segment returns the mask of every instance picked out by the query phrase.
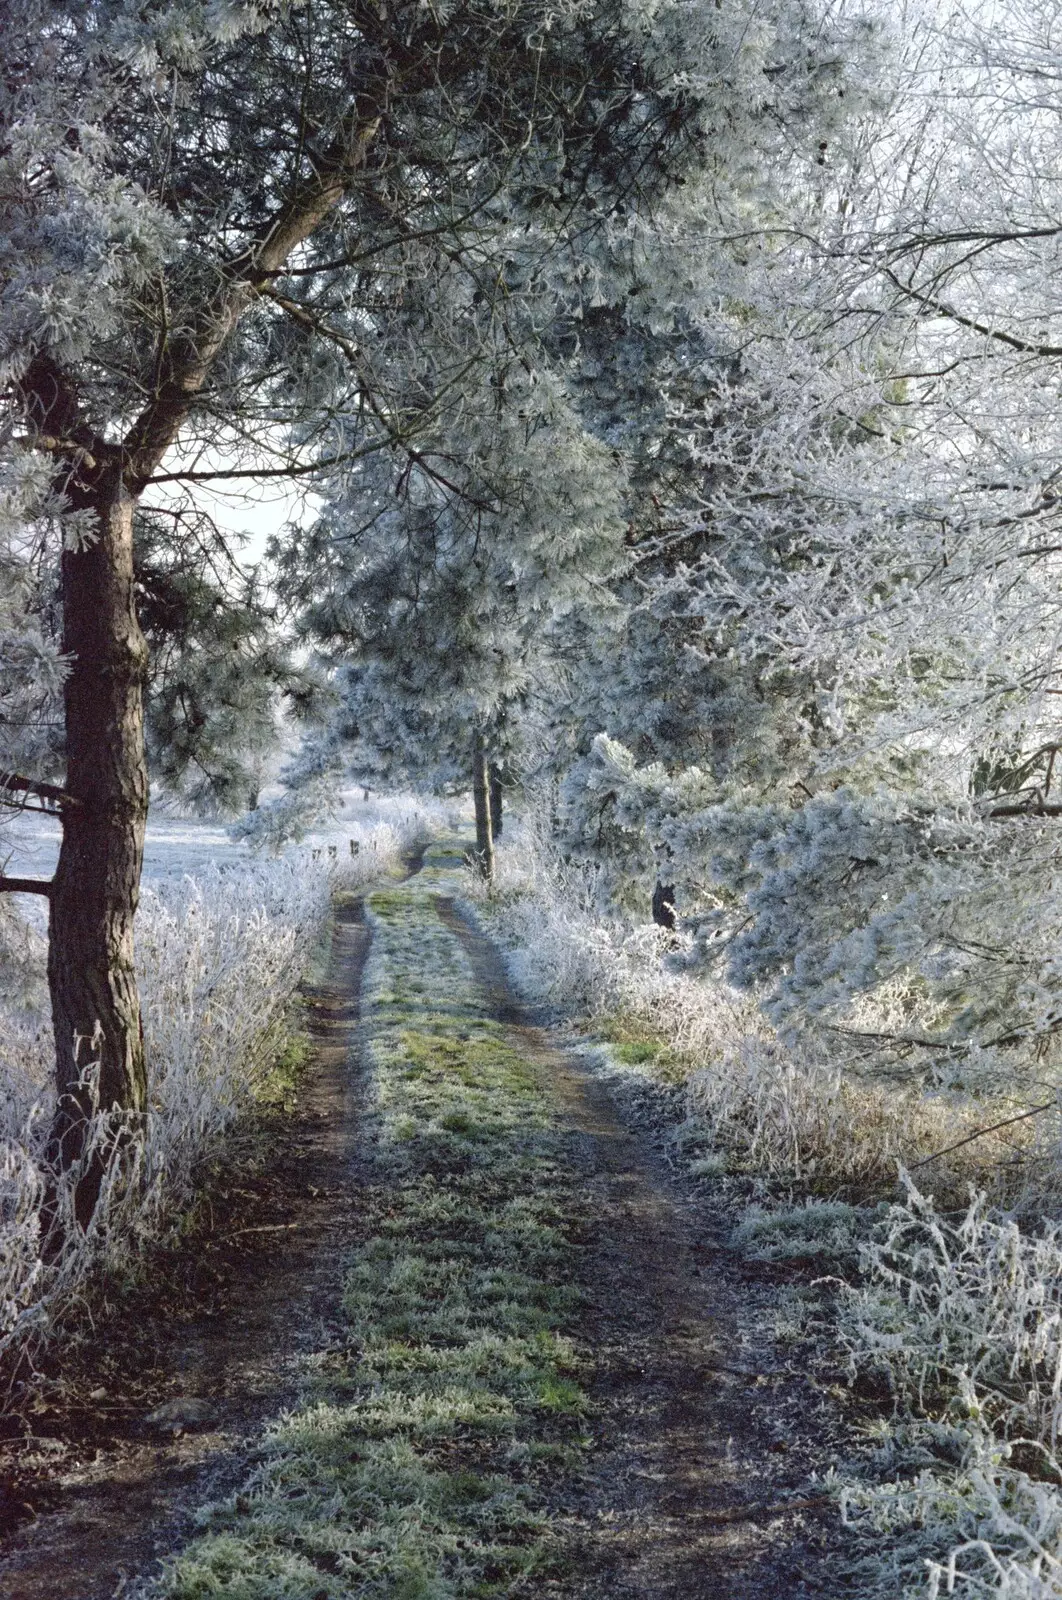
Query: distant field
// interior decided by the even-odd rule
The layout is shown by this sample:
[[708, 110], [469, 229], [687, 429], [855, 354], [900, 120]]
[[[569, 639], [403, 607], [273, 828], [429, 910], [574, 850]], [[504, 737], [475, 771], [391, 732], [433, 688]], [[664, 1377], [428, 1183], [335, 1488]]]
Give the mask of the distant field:
[[[158, 884], [188, 875], [194, 876], [209, 868], [247, 865], [254, 858], [245, 844], [231, 840], [225, 824], [195, 819], [161, 816], [152, 817], [148, 824], [143, 878], [146, 883]], [[58, 822], [42, 815], [26, 812], [4, 819], [6, 872], [11, 875], [49, 877], [55, 869], [61, 832]], [[344, 794], [341, 811], [334, 821], [302, 842], [302, 847], [335, 843], [347, 850], [348, 835], [392, 819], [395, 802], [389, 797], [362, 801], [360, 789]], [[19, 903], [26, 909], [33, 897], [22, 896]]]

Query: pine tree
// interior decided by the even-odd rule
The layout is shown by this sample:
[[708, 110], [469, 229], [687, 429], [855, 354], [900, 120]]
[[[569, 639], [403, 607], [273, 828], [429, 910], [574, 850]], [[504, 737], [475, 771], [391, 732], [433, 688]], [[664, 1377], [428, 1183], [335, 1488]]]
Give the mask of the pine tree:
[[[149, 791], [142, 714], [149, 653], [137, 609], [136, 516], [156, 485], [238, 474], [337, 478], [377, 451], [396, 451], [429, 483], [449, 485], [448, 460], [420, 446], [459, 405], [470, 366], [497, 368], [506, 297], [550, 299], [553, 239], [604, 238], [622, 255], [634, 218], [644, 225], [690, 175], [741, 167], [753, 128], [782, 129], [828, 92], [835, 41], [795, 2], [766, 20], [739, 1], [633, 12], [609, 0], [558, 7], [476, 0], [443, 15], [413, 3], [281, 7], [259, 0], [138, 7], [127, 0], [14, 1], [4, 10], [1, 179], [6, 213], [1, 328], [11, 470], [25, 480], [24, 458], [45, 461], [30, 519], [60, 523], [65, 781], [53, 796], [32, 771], [23, 781], [61, 813], [64, 839], [50, 897], [50, 980], [61, 1108], [55, 1146], [65, 1160], [77, 1153], [88, 1102], [77, 1086], [84, 1061], [98, 1057], [100, 1103], [136, 1112], [146, 1105], [147, 1079], [133, 961], [133, 928]], [[458, 296], [447, 295], [442, 318], [423, 295], [423, 326], [406, 316], [411, 282], [430, 286], [459, 268], [469, 306], [480, 296], [495, 307], [487, 350], [470, 343]], [[427, 336], [456, 354], [442, 387], [422, 387], [419, 349]], [[517, 229], [539, 249], [535, 283], [506, 282]], [[594, 301], [594, 267], [565, 288]]]

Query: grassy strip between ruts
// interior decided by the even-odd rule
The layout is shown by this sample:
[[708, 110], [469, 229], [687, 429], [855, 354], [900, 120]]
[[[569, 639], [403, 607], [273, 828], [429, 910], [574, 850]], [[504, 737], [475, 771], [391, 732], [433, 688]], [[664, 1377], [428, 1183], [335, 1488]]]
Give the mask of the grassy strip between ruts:
[[349, 1352], [312, 1364], [303, 1406], [269, 1430], [244, 1491], [202, 1513], [202, 1535], [172, 1562], [154, 1592], [182, 1600], [221, 1595], [231, 1600], [428, 1600], [525, 1592], [555, 1564], [560, 1549], [542, 1509], [545, 1485], [577, 1460], [585, 1401], [578, 1357], [562, 1330], [574, 1315], [572, 1226], [576, 1206], [567, 1135], [555, 1123], [547, 1089], [481, 1005], [466, 956], [435, 915], [431, 860], [423, 880], [369, 899], [376, 932], [366, 980], [366, 1019], [372, 1053], [371, 1182], [362, 1192], [367, 1234], [346, 1275], [343, 1309], [349, 1324]]

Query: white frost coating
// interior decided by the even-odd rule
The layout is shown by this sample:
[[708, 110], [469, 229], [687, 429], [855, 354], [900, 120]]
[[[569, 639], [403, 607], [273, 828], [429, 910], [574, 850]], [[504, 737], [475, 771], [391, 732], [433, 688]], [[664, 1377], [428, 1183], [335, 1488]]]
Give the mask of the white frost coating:
[[[327, 917], [333, 887], [358, 888], [400, 865], [402, 855], [422, 837], [421, 818], [408, 816], [361, 831], [348, 826], [332, 857], [325, 844], [271, 860], [145, 887], [138, 920], [137, 953], [143, 992], [146, 1041], [152, 1065], [152, 1096], [142, 1140], [122, 1145], [120, 1120], [99, 1116], [94, 1139], [112, 1162], [100, 1204], [86, 1235], [74, 1229], [57, 1261], [41, 1261], [41, 1211], [47, 1175], [44, 1156], [52, 1109], [52, 1055], [41, 972], [43, 943], [25, 931], [20, 990], [5, 994], [0, 1028], [0, 1354], [47, 1339], [97, 1272], [125, 1264], [150, 1242], [165, 1240], [193, 1195], [205, 1162], [218, 1152], [233, 1121], [249, 1108], [284, 1034], [287, 1010]], [[60, 1181], [60, 1206], [68, 1206], [75, 1173]], [[356, 855], [347, 848], [348, 833], [361, 845]]]
[[1047, 1600], [1062, 1593], [1062, 1494], [1057, 1487], [1059, 1439], [1062, 1428], [1062, 1230], [1053, 1223], [1028, 1236], [976, 1198], [959, 1218], [943, 1214], [909, 1181], [906, 1196], [862, 1249], [864, 1282], [845, 1297], [841, 1324], [854, 1372], [872, 1371], [889, 1382], [898, 1401], [898, 1417], [882, 1442], [882, 1466], [893, 1481], [849, 1488], [844, 1503], [846, 1520], [888, 1553], [867, 1565], [866, 1596], [970, 1594], [980, 1600]]

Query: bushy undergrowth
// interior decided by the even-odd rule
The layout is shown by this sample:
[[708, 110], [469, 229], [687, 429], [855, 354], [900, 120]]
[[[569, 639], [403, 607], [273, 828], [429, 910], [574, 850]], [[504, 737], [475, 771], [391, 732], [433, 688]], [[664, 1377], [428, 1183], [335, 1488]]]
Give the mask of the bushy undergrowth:
[[[145, 1247], [167, 1240], [177, 1230], [205, 1167], [220, 1149], [233, 1122], [267, 1091], [276, 1058], [291, 1025], [291, 1000], [325, 924], [333, 885], [356, 887], [395, 867], [421, 831], [419, 819], [346, 830], [360, 847], [353, 853], [346, 840], [270, 861], [254, 861], [143, 889], [137, 924], [137, 952], [152, 1094], [146, 1119], [132, 1134], [122, 1118], [101, 1112], [94, 1118], [86, 1160], [101, 1154], [106, 1168], [101, 1198], [87, 1232], [70, 1222], [78, 1170], [57, 1175], [49, 1168], [45, 1151], [54, 1103], [42, 937], [11, 923], [21, 960], [8, 965], [7, 1010], [0, 1013], [0, 1360], [10, 1369], [15, 1355], [32, 1353], [82, 1301], [101, 1274], [128, 1273]], [[60, 1218], [60, 1248], [47, 1248], [45, 1218], [48, 1195]]]
[[579, 1382], [580, 1361], [562, 1332], [575, 1304], [567, 1230], [579, 1207], [565, 1159], [565, 1139], [537, 1073], [485, 1011], [466, 956], [435, 914], [430, 869], [414, 888], [371, 897], [375, 940], [364, 987], [372, 1071], [369, 1121], [371, 1168], [358, 1205], [366, 1230], [345, 1278], [339, 1347], [310, 1359], [305, 1403], [271, 1427], [243, 1491], [202, 1514], [203, 1534], [173, 1563], [157, 1590], [172, 1600], [377, 1600], [441, 1600], [509, 1594], [550, 1559], [538, 1492], [539, 1475], [575, 1449], [586, 1401]]
[[[685, 1084], [688, 1116], [697, 1119], [729, 1169], [869, 1197], [895, 1190], [898, 1162], [912, 1166], [1022, 1108], [999, 1098], [974, 1101], [958, 1093], [926, 1093], [917, 1085], [885, 1081], [838, 1063], [839, 1048], [783, 1040], [759, 1010], [755, 993], [741, 992], [717, 976], [685, 969], [683, 935], [609, 913], [602, 905], [593, 872], [562, 864], [530, 828], [510, 828], [500, 851], [498, 878], [485, 910], [510, 948], [514, 975], [528, 993], [598, 1026], [607, 1034], [640, 1033], [664, 1047]], [[1001, 1148], [1011, 1157], [1034, 1137], [1029, 1124], [1008, 1128], [1008, 1143], [976, 1138], [931, 1164], [931, 1186], [940, 1195], [961, 1196], [969, 1179], [994, 1182]]]

